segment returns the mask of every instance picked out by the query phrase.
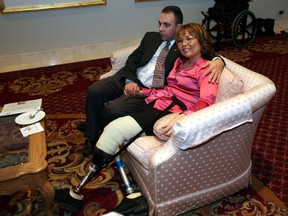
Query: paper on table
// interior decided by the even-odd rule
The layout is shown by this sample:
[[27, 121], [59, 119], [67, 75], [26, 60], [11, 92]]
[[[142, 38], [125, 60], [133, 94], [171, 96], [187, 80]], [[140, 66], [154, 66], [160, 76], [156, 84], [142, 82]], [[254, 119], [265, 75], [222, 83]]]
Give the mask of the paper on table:
[[0, 114], [0, 118], [2, 116], [12, 115], [21, 113], [30, 111], [37, 110], [41, 109], [42, 101], [42, 99], [34, 99], [36, 100], [32, 100], [17, 102], [5, 104]]
[[44, 129], [39, 122], [36, 123], [31, 125], [25, 126], [27, 127], [20, 128], [20, 130], [23, 136], [25, 137], [29, 135], [43, 131], [44, 131]]

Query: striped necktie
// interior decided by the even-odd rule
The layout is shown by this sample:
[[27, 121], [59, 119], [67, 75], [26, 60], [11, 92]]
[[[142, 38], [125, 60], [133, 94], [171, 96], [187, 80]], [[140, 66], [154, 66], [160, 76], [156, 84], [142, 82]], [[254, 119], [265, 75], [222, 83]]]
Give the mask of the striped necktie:
[[155, 68], [154, 73], [152, 85], [152, 88], [162, 88], [164, 87], [165, 73], [165, 60], [168, 53], [169, 49], [170, 42], [167, 42], [165, 46], [161, 51], [157, 59]]

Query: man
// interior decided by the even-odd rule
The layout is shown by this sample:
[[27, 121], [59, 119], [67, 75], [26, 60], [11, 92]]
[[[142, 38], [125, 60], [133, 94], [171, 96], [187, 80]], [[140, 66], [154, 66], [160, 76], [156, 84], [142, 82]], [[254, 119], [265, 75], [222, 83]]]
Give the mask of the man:
[[[80, 123], [77, 128], [84, 131], [85, 142], [83, 148], [83, 156], [90, 156], [103, 128], [110, 122], [116, 118], [130, 114], [136, 111], [139, 103], [144, 99], [136, 93], [143, 87], [151, 88], [156, 61], [160, 52], [167, 42], [170, 42], [169, 51], [165, 60], [165, 80], [173, 66], [174, 62], [180, 54], [175, 43], [174, 36], [177, 31], [183, 22], [183, 15], [181, 9], [176, 6], [167, 6], [162, 11], [159, 18], [159, 32], [150, 32], [146, 33], [139, 46], [128, 58], [124, 67], [117, 73], [113, 76], [98, 81], [91, 85], [88, 89], [85, 108], [86, 114], [86, 124]], [[220, 58], [216, 58], [216, 60], [212, 61], [205, 65], [207, 68], [205, 75], [211, 73], [210, 78], [211, 82], [218, 82], [221, 73], [225, 63]]]

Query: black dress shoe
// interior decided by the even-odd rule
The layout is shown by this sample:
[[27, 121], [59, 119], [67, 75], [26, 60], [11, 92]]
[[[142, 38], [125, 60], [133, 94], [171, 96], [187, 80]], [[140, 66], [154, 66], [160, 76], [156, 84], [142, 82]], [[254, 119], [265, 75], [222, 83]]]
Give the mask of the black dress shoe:
[[78, 122], [76, 126], [77, 130], [78, 130], [82, 132], [85, 132], [86, 126], [86, 122], [84, 121], [80, 121], [79, 124]]
[[118, 206], [111, 211], [111, 212], [115, 212], [126, 216], [132, 216], [148, 215], [148, 209], [149, 211], [148, 205], [145, 199], [142, 195], [135, 198], [128, 198], [129, 196], [128, 194], [128, 196], [124, 198]]
[[96, 143], [96, 141], [94, 141], [86, 139], [84, 144], [83, 147], [83, 151], [82, 153], [84, 157], [90, 157], [94, 154], [93, 153]]
[[81, 209], [83, 204], [83, 200], [79, 200], [74, 198], [70, 195], [70, 189], [66, 188], [64, 189], [55, 189], [55, 202], [57, 203], [65, 209], [70, 212], [74, 213], [78, 213]]

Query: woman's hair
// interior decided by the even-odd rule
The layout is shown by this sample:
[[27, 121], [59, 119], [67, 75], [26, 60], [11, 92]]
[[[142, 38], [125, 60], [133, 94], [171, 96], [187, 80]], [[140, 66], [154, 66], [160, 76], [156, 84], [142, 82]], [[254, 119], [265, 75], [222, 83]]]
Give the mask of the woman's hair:
[[202, 58], [209, 60], [213, 60], [212, 59], [214, 56], [214, 51], [211, 37], [206, 29], [200, 25], [195, 23], [190, 23], [181, 26], [178, 31], [175, 38], [176, 44], [180, 37], [181, 35], [185, 34], [185, 30], [186, 31], [192, 36], [198, 40], [201, 47], [201, 54]]

